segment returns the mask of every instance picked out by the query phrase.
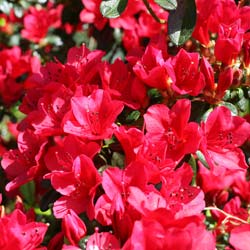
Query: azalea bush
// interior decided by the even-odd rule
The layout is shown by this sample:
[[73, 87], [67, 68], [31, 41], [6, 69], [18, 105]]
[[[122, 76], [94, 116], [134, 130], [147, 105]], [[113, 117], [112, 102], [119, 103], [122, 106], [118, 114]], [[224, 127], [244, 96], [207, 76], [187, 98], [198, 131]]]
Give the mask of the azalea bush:
[[0, 155], [1, 159], [0, 180], [0, 249], [96, 250], [101, 249], [144, 250], [223, 250], [248, 250], [250, 241], [250, 182], [249, 178], [250, 146], [250, 14], [249, 1], [217, 0], [62, 0], [14, 1], [0, 0]]

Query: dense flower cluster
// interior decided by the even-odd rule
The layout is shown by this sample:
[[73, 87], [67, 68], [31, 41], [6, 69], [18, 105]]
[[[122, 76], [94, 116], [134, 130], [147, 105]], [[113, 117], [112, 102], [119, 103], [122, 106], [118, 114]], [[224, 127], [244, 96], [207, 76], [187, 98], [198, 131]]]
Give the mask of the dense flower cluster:
[[[0, 177], [4, 187], [1, 191], [0, 228], [0, 249], [51, 249], [75, 250], [79, 249], [96, 250], [100, 249], [151, 250], [169, 249], [174, 250], [212, 250], [217, 249], [248, 250], [250, 238], [250, 185], [249, 181], [250, 137], [250, 67], [250, 7], [231, 0], [196, 1], [197, 11], [197, 21], [192, 37], [182, 47], [171, 44], [167, 35], [169, 12], [153, 1], [129, 0], [126, 9], [119, 17], [112, 19], [104, 18], [100, 11], [101, 0], [82, 0], [83, 7], [77, 10], [79, 19], [76, 23], [63, 19], [71, 7], [71, 3], [58, 4], [49, 1], [42, 5], [27, 6], [22, 17], [17, 17], [13, 7], [8, 15], [0, 14], [0, 31], [6, 35], [19, 33], [20, 45], [11, 46], [11, 41], [0, 44], [0, 74], [1, 126], [9, 129], [9, 139], [1, 131], [0, 150], [2, 173]], [[68, 48], [65, 61], [51, 60], [47, 53], [57, 53], [57, 46], [62, 49], [67, 42], [63, 37], [79, 33], [81, 29], [88, 33], [88, 46], [94, 39], [98, 47], [91, 51], [85, 44]], [[105, 31], [111, 34], [120, 33], [119, 39], [112, 38], [115, 46], [108, 49], [105, 44]], [[63, 46], [50, 39], [53, 33], [62, 39]], [[29, 48], [25, 50], [22, 46], [21, 41], [28, 43]], [[167, 22], [157, 22], [155, 16]], [[14, 205], [13, 197], [18, 197]]]

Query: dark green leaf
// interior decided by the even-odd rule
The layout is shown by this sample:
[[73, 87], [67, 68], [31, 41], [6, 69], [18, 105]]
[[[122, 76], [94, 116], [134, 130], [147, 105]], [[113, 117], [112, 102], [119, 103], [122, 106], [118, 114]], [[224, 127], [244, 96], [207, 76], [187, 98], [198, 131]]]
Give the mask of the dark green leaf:
[[124, 166], [124, 159], [125, 159], [124, 155], [121, 154], [117, 152], [114, 152], [112, 156], [111, 161], [112, 166], [118, 166], [119, 168], [123, 168]]
[[128, 0], [103, 0], [100, 5], [100, 10], [103, 16], [109, 18], [115, 18], [120, 16], [121, 14], [125, 9], [127, 5]]
[[177, 0], [177, 9], [172, 11], [170, 11], [170, 14], [168, 20], [168, 34], [172, 42], [176, 45], [181, 45], [186, 42], [185, 41], [189, 39], [194, 29], [196, 21], [196, 9], [195, 0]]
[[126, 121], [130, 122], [137, 121], [140, 117], [140, 112], [138, 110], [134, 110], [136, 111], [132, 111], [126, 118]]
[[155, 0], [156, 3], [163, 8], [169, 10], [175, 10], [177, 7], [177, 1], [175, 0]]
[[199, 123], [201, 120], [205, 112], [209, 109], [210, 105], [208, 103], [201, 101], [192, 101], [191, 111], [190, 120], [190, 121], [194, 121]]
[[153, 89], [149, 89], [148, 91], [148, 95], [150, 99], [150, 103], [152, 104], [161, 103], [162, 101], [162, 96], [159, 90], [155, 88]]
[[33, 181], [31, 181], [21, 186], [20, 189], [22, 195], [26, 203], [31, 206], [34, 205], [35, 199], [35, 185]]
[[43, 212], [47, 211], [51, 206], [52, 208], [53, 203], [61, 196], [59, 193], [54, 190], [51, 190], [49, 191], [43, 195], [40, 205], [40, 208], [42, 212]]

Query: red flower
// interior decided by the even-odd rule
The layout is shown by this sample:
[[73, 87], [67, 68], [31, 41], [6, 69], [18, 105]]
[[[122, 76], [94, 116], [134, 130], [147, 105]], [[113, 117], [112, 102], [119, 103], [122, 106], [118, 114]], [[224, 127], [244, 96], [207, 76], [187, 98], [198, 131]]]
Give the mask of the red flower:
[[121, 249], [120, 246], [120, 244], [118, 240], [115, 236], [108, 232], [104, 232], [98, 233], [97, 231], [92, 235], [90, 236], [87, 243], [86, 250], [108, 249], [117, 250]]
[[30, 53], [22, 54], [21, 49], [15, 46], [13, 48], [0, 51], [0, 97], [4, 104], [9, 105], [17, 101], [22, 95], [24, 91], [25, 85], [32, 73], [36, 73], [39, 71], [40, 65], [39, 59], [36, 57], [32, 57]]
[[71, 244], [77, 246], [81, 238], [83, 238], [85, 235], [87, 230], [85, 225], [84, 223], [77, 215], [73, 210], [69, 210], [69, 212], [63, 217], [62, 224], [62, 228], [65, 235]]
[[197, 53], [190, 53], [186, 52], [183, 48], [178, 53], [172, 60], [172, 64], [174, 69], [175, 75], [175, 76], [170, 75], [171, 79], [175, 79], [171, 85], [173, 90], [177, 93], [182, 95], [184, 94], [188, 94], [193, 96], [197, 96], [205, 86], [205, 82], [204, 77], [202, 73], [198, 71], [199, 63], [199, 54]]
[[[145, 173], [143, 165], [137, 162], [132, 162], [131, 164], [127, 166], [125, 170], [122, 170], [116, 167], [111, 167], [107, 169], [103, 172], [103, 180], [102, 184], [104, 189], [107, 196], [112, 200], [118, 195], [120, 196], [122, 201], [123, 199], [125, 202], [128, 196], [128, 187], [130, 186], [134, 186], [139, 187], [143, 190], [145, 189], [147, 181], [147, 177]], [[138, 175], [137, 177], [138, 172], [141, 172], [139, 177]]]
[[215, 1], [211, 1], [207, 2], [206, 0], [198, 0], [196, 1], [197, 13], [197, 19], [194, 31], [192, 35], [195, 39], [196, 39], [202, 44], [206, 46], [208, 46], [210, 41], [210, 38], [208, 30], [209, 20], [210, 15], [212, 14], [215, 6]]
[[44, 9], [37, 9], [34, 7], [30, 7], [29, 11], [30, 13], [24, 16], [24, 28], [21, 32], [22, 36], [27, 39], [35, 43], [40, 42], [41, 39], [45, 38], [50, 27], [56, 28], [60, 27], [61, 23], [61, 14], [63, 6], [64, 5], [59, 5], [55, 8], [51, 8], [50, 10]]
[[209, 166], [213, 173], [217, 175], [221, 175], [224, 173], [223, 169], [242, 170], [246, 169], [247, 167], [245, 160], [245, 157], [241, 149], [239, 148], [249, 136], [250, 130], [250, 125], [242, 118], [237, 116], [233, 116], [228, 108], [221, 106], [213, 110], [210, 114], [205, 123], [202, 123], [202, 127], [204, 135], [201, 145], [201, 149], [207, 161]]
[[240, 196], [243, 201], [247, 203], [250, 203], [250, 183], [249, 179], [247, 182], [245, 175], [242, 175], [237, 178], [234, 178], [233, 191], [239, 196]]
[[[142, 190], [146, 189], [147, 179], [146, 173], [142, 164], [138, 162], [132, 162], [123, 170], [116, 167], [111, 167], [106, 169], [103, 173], [103, 179], [102, 184], [105, 194], [101, 196], [98, 200], [96, 204], [96, 217], [101, 224], [108, 225], [111, 221], [116, 235], [123, 240], [127, 239], [128, 236], [131, 232], [135, 215], [135, 211], [128, 204], [127, 200], [129, 196], [129, 187], [133, 186], [139, 188]], [[138, 172], [140, 174], [138, 177]]]
[[60, 250], [80, 250], [82, 249], [76, 246], [63, 244], [62, 249]]
[[85, 8], [81, 11], [80, 16], [80, 20], [85, 23], [94, 23], [95, 27], [99, 30], [102, 30], [107, 22], [108, 20], [108, 19], [103, 17], [100, 11], [100, 8], [101, 0], [82, 0], [82, 2]]
[[162, 176], [168, 175], [170, 170], [173, 170], [176, 166], [177, 162], [169, 156], [167, 149], [167, 144], [161, 141], [155, 142], [150, 141], [150, 137], [146, 137], [142, 145], [136, 149], [137, 154], [136, 155], [136, 160], [140, 162], [145, 165], [145, 170], [148, 176], [150, 183], [154, 183], [156, 184], [160, 182]]
[[[223, 233], [228, 232], [230, 233], [231, 231], [242, 223], [238, 221], [233, 218], [228, 217], [224, 214], [220, 212], [215, 210], [215, 212], [213, 209], [212, 214], [215, 218], [217, 222], [216, 225], [217, 233], [220, 234], [225, 234]], [[243, 221], [247, 221], [248, 219], [248, 212], [246, 208], [241, 207], [241, 202], [240, 198], [236, 196], [237, 197], [232, 198], [228, 203], [227, 202], [223, 209], [224, 212], [242, 220]]]
[[174, 171], [169, 171], [168, 175], [162, 177], [162, 187], [160, 191], [165, 198], [167, 202], [167, 208], [172, 211], [173, 214], [175, 214], [175, 218], [181, 218], [187, 216], [196, 215], [200, 213], [205, 208], [204, 194], [199, 187], [195, 187], [190, 185], [193, 177], [193, 172], [190, 165], [184, 163], [181, 167]]
[[202, 217], [197, 216], [193, 216], [182, 218], [183, 219], [174, 220], [172, 214], [168, 211], [163, 209], [159, 209], [150, 213], [145, 217], [140, 220], [135, 222], [132, 233], [130, 237], [123, 247], [123, 250], [133, 250], [137, 249], [150, 250], [166, 249], [177, 250], [197, 250], [201, 249], [208, 250], [215, 250], [215, 240], [210, 232], [206, 231], [205, 226], [202, 221]]
[[144, 54], [137, 62], [134, 66], [133, 69], [136, 75], [144, 82], [151, 87], [162, 89], [168, 89], [170, 83], [175, 80], [169, 77], [171, 76], [175, 78], [172, 66], [169, 61], [165, 61], [164, 55], [162, 50], [153, 46], [154, 45], [149, 45], [146, 49]]
[[29, 221], [25, 214], [18, 209], [10, 214], [0, 218], [0, 235], [1, 233], [0, 242], [0, 249], [4, 249], [8, 250], [15, 249], [21, 249], [25, 250], [36, 249], [42, 242], [48, 227], [45, 223]]
[[6, 190], [9, 191], [14, 189], [32, 180], [40, 175], [44, 172], [44, 165], [40, 162], [43, 154], [45, 145], [47, 144], [47, 140], [43, 137], [38, 136], [34, 135], [33, 131], [26, 130], [26, 131], [18, 135], [18, 149], [11, 150], [5, 153], [1, 162], [2, 166], [6, 173], [8, 178], [11, 180], [6, 186]]
[[121, 126], [117, 128], [114, 133], [117, 138], [122, 146], [125, 153], [126, 159], [126, 165], [127, 165], [136, 159], [136, 148], [137, 148], [142, 144], [144, 137], [144, 136], [141, 130], [135, 128], [131, 128], [127, 129], [123, 126]]
[[91, 158], [91, 159], [100, 151], [100, 147], [97, 143], [93, 142], [86, 142], [86, 143], [80, 139], [80, 138], [73, 135], [69, 135], [67, 136], [66, 136], [62, 139], [59, 138], [56, 142], [57, 145], [50, 147], [44, 158], [45, 163], [47, 167], [50, 171], [71, 171], [73, 162], [76, 157], [82, 154], [83, 154]]
[[246, 68], [249, 67], [250, 63], [250, 35], [248, 32], [245, 36], [245, 40], [242, 47], [243, 49], [243, 55], [244, 65]]
[[225, 93], [226, 90], [230, 87], [233, 82], [233, 70], [232, 68], [228, 68], [220, 71], [219, 76], [218, 83], [215, 83], [214, 76], [214, 72], [212, 67], [207, 60], [203, 57], [201, 61], [200, 69], [203, 74], [205, 78], [205, 82], [206, 84], [204, 89], [203, 92], [205, 99], [210, 103], [215, 103], [219, 101], [224, 97]]
[[239, 53], [241, 49], [241, 47], [243, 43], [243, 38], [244, 32], [241, 28], [240, 25], [240, 21], [238, 21], [230, 25], [225, 25], [223, 24], [219, 25], [219, 29], [218, 38], [216, 41], [215, 48], [215, 55], [217, 59], [218, 60], [228, 65], [234, 62], [232, 61], [235, 60]]
[[134, 30], [136, 26], [136, 22], [137, 20], [135, 16], [136, 14], [145, 9], [145, 8], [144, 4], [140, 1], [136, 0], [128, 0], [127, 6], [120, 16], [116, 18], [113, 18], [109, 19], [110, 27], [115, 28], [121, 28], [125, 30]]
[[236, 250], [245, 250], [249, 248], [250, 242], [250, 225], [248, 224], [243, 224], [237, 227], [232, 230], [230, 235], [229, 242], [234, 248]]
[[130, 187], [129, 188], [129, 192], [128, 201], [131, 206], [135, 209], [143, 216], [147, 216], [147, 214], [160, 208], [167, 208], [167, 202], [165, 198], [163, 197], [159, 191], [153, 188], [150, 189], [153, 189], [148, 192], [148, 191], [145, 192], [138, 188], [139, 187], [132, 186]]
[[144, 116], [147, 132], [146, 136], [148, 137], [149, 141], [156, 142], [160, 141], [166, 145], [166, 156], [173, 160], [178, 161], [186, 154], [194, 152], [197, 150], [200, 142], [201, 136], [199, 131], [198, 124], [192, 122], [188, 123], [189, 118], [191, 109], [191, 105], [190, 101], [186, 99], [178, 100], [175, 105], [170, 110], [166, 105], [160, 104], [153, 105], [149, 108]]
[[86, 138], [90, 140], [100, 140], [109, 138], [112, 136], [114, 129], [114, 123], [117, 117], [124, 107], [121, 101], [112, 100], [107, 92], [99, 89], [95, 91], [88, 97], [82, 96], [74, 96], [71, 100], [71, 104], [72, 110], [64, 119], [64, 132], [72, 134]]
[[[198, 176], [197, 180], [202, 189], [206, 195], [206, 199], [209, 200], [208, 196], [209, 198], [210, 196], [210, 200], [215, 201], [215, 200], [219, 203], [224, 201], [227, 197], [227, 191], [235, 181], [244, 177], [245, 178], [246, 171], [240, 171], [237, 169], [225, 169], [225, 167], [218, 165], [216, 166], [217, 170], [215, 171], [211, 171], [200, 162], [198, 162], [199, 166]], [[222, 174], [217, 175], [219, 174], [218, 173], [224, 173]]]
[[148, 99], [147, 97], [145, 85], [129, 70], [127, 65], [122, 61], [120, 59], [116, 59], [114, 63], [110, 65], [110, 64], [105, 63], [101, 69], [102, 83], [103, 89], [108, 91], [113, 99], [117, 99], [123, 101], [125, 105], [126, 105], [134, 109], [138, 109], [146, 104]]
[[101, 182], [101, 178], [94, 165], [91, 159], [85, 155], [81, 155], [74, 159], [72, 170], [67, 172], [61, 171], [55, 171], [51, 173], [46, 175], [45, 178], [51, 178], [51, 183], [55, 190], [64, 195], [56, 201], [53, 208], [54, 213], [57, 218], [63, 218], [68, 212], [71, 209], [78, 214], [86, 211], [90, 219], [93, 219], [94, 215], [94, 208], [93, 201], [97, 187]]
[[49, 84], [49, 91], [42, 96], [39, 100], [37, 106], [37, 110], [34, 111], [28, 114], [26, 121], [32, 125], [35, 130], [35, 134], [39, 134], [45, 136], [50, 136], [63, 134], [63, 130], [61, 126], [62, 119], [66, 113], [70, 108], [70, 100], [72, 96], [72, 92], [60, 84]]
[[83, 95], [87, 95], [91, 94], [93, 90], [98, 88], [98, 86], [101, 87], [101, 81], [99, 73], [100, 68], [102, 65], [102, 58], [105, 53], [100, 50], [90, 51], [84, 44], [80, 47], [74, 47], [69, 50], [67, 56], [67, 62], [65, 66], [66, 71], [69, 76], [69, 79], [74, 82], [76, 86], [81, 85], [83, 89]]

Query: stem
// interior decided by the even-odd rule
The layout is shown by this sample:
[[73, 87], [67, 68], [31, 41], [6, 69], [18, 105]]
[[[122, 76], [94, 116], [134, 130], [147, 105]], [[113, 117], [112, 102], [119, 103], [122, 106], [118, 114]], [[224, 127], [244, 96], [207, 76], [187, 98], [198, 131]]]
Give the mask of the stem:
[[5, 215], [5, 208], [2, 204], [0, 207], [0, 218], [3, 218]]
[[240, 222], [244, 224], [249, 224], [248, 221], [246, 221], [240, 218], [227, 213], [224, 211], [216, 207], [211, 207], [213, 206], [204, 208], [204, 210], [213, 210], [221, 212], [223, 214], [228, 218], [230, 218]]
[[166, 21], [159, 18], [153, 10], [150, 5], [148, 1], [149, 0], [143, 0], [143, 2], [145, 5], [147, 9], [154, 19], [158, 22], [162, 24], [165, 24], [166, 22]]

